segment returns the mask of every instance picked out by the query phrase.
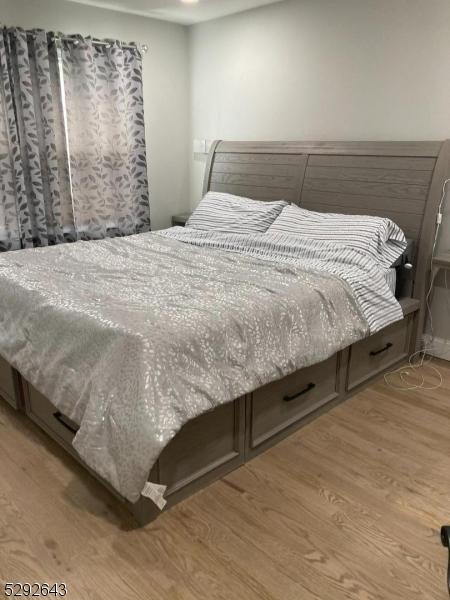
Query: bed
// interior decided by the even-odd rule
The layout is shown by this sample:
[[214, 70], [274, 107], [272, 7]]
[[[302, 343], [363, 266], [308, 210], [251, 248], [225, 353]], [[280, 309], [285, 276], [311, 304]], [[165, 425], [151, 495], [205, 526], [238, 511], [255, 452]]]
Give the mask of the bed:
[[[226, 192], [266, 201], [282, 199], [316, 211], [376, 215], [392, 218], [416, 244], [416, 258], [410, 274], [411, 294], [400, 298], [403, 318], [369, 336], [350, 344], [324, 359], [289, 373], [261, 386], [257, 385], [234, 399], [189, 420], [162, 451], [147, 479], [157, 486], [164, 486], [167, 503], [165, 509], [248, 460], [321, 413], [360, 389], [372, 379], [405, 358], [418, 344], [424, 320], [425, 293], [432, 248], [432, 234], [443, 182], [450, 170], [450, 146], [447, 142], [383, 142], [295, 143], [215, 142], [210, 153], [205, 174], [204, 191]], [[83, 460], [71, 444], [78, 429], [78, 423], [58, 408], [41, 392], [6, 361], [0, 358], [0, 394], [15, 407], [23, 411], [79, 460]], [[145, 496], [134, 502], [121, 497], [140, 523], [147, 523], [160, 513], [153, 501]]]

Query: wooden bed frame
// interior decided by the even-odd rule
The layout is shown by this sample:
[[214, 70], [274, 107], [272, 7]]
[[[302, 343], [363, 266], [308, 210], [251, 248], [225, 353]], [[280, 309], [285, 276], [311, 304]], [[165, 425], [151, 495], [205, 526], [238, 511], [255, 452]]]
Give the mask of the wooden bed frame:
[[[203, 415], [187, 424], [162, 453], [150, 476], [151, 481], [167, 485], [167, 508], [241, 465], [285, 436], [362, 388], [375, 377], [389, 370], [419, 346], [425, 318], [425, 299], [429, 277], [436, 215], [445, 178], [450, 175], [450, 141], [438, 142], [214, 142], [207, 161], [203, 191], [222, 191], [262, 200], [286, 200], [317, 211], [376, 215], [388, 217], [395, 221], [416, 244], [416, 257], [412, 277], [412, 297], [400, 298], [404, 319], [338, 353], [322, 363], [306, 368]], [[16, 408], [23, 411], [52, 437], [79, 460], [71, 444], [76, 428], [6, 362], [0, 358], [0, 394]], [[136, 505], [127, 505], [141, 525], [150, 521], [160, 513], [150, 500], [142, 498]]]

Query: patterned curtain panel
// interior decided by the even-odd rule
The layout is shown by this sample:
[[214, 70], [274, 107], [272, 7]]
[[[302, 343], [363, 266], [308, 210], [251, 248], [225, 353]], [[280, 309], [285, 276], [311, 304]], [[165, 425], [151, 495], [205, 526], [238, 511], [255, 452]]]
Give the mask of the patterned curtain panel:
[[124, 49], [118, 41], [100, 45], [90, 38], [80, 39], [78, 43], [63, 42], [62, 51], [68, 138], [72, 185], [72, 194], [77, 232], [84, 239], [92, 239], [106, 236], [132, 234], [150, 230], [150, 222], [143, 109], [141, 56], [137, 49]]
[[58, 141], [62, 138], [61, 123], [55, 115], [60, 114], [58, 106], [59, 88], [51, 63], [55, 64], [56, 56], [49, 55], [47, 35], [42, 31], [26, 32], [20, 29], [0, 29], [0, 250], [43, 246], [64, 241], [62, 201], [70, 206], [70, 197], [62, 198], [62, 193], [68, 189], [68, 175], [63, 166], [67, 159], [62, 156], [64, 149]]
[[0, 32], [0, 251], [41, 246], [80, 239], [92, 239], [143, 232], [150, 230], [150, 222], [143, 109], [141, 56], [137, 49], [123, 49], [118, 41], [101, 44], [89, 38], [61, 42], [56, 47], [53, 34], [40, 30], [28, 31], [2, 28]]

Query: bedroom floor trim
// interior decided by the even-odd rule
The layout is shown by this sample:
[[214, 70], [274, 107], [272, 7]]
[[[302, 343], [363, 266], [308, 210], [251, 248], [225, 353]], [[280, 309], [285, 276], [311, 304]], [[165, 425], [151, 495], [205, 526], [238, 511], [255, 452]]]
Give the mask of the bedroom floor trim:
[[381, 379], [250, 462], [170, 510], [144, 529], [137, 529], [129, 514], [102, 486], [33, 423], [0, 400], [0, 591], [6, 582], [67, 583], [69, 600], [118, 598], [154, 600], [392, 600], [443, 600], [448, 597], [445, 586], [447, 557], [439, 537], [439, 526], [450, 521], [450, 362], [435, 360], [443, 375], [443, 387], [434, 391], [401, 392], [392, 390]]
[[438, 358], [450, 361], [450, 340], [436, 337], [435, 337], [433, 341], [430, 335], [424, 335], [423, 338], [424, 345], [429, 348], [429, 354]]

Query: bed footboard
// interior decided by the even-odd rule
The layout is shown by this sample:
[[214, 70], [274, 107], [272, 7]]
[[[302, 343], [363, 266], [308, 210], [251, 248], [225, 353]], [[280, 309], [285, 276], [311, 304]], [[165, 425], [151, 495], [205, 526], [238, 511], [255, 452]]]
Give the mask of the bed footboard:
[[[233, 470], [335, 405], [361, 389], [375, 378], [405, 358], [414, 348], [419, 302], [409, 298], [401, 301], [405, 318], [318, 364], [298, 371], [227, 404], [218, 407], [186, 424], [163, 452], [149, 475], [149, 481], [167, 486], [166, 496], [168, 508]], [[52, 403], [21, 377], [7, 362], [0, 358], [0, 393], [15, 409], [23, 406], [28, 416], [79, 461], [82, 462], [71, 444], [78, 427], [55, 408]], [[134, 506], [119, 497], [142, 526], [157, 517], [161, 513], [149, 499], [141, 498]], [[117, 496], [110, 486], [100, 479], [103, 484]]]

